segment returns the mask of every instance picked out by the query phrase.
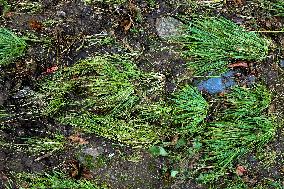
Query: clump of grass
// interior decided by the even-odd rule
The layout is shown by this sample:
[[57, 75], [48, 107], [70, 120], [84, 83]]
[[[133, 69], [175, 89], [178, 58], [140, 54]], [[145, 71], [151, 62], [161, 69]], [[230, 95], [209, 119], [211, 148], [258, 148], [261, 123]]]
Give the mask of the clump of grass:
[[[140, 72], [130, 60], [121, 56], [98, 56], [89, 60], [82, 61], [70, 67], [61, 70], [50, 79], [46, 79], [40, 86], [45, 97], [46, 104], [43, 109], [44, 115], [53, 117], [62, 123], [72, 125], [83, 129], [88, 132], [96, 133], [101, 136], [124, 143], [136, 146], [146, 147], [147, 145], [154, 144], [160, 141], [160, 136], [165, 133], [165, 128], [151, 124], [146, 121], [139, 118], [138, 107], [147, 102], [145, 98], [152, 89], [160, 86], [155, 86], [155, 75]], [[153, 85], [149, 90], [147, 87], [147, 83]]]
[[205, 130], [203, 138], [204, 152], [203, 162], [208, 166], [214, 166], [213, 170], [205, 174], [201, 174], [200, 179], [204, 182], [210, 182], [225, 174], [227, 170], [233, 167], [233, 164], [236, 159], [246, 153], [261, 147], [269, 142], [273, 137], [277, 129], [277, 125], [273, 118], [269, 117], [265, 112], [270, 102], [270, 93], [262, 86], [258, 85], [250, 89], [239, 87], [234, 88], [232, 92], [226, 95], [225, 103], [228, 107], [224, 111], [219, 114], [219, 120], [207, 124]]
[[55, 138], [41, 138], [37, 137], [27, 138], [26, 139], [25, 145], [27, 145], [27, 151], [33, 155], [41, 155], [47, 153], [51, 154], [57, 151], [63, 150], [64, 148], [65, 141], [63, 140], [65, 139], [63, 135], [57, 134], [53, 137]]
[[69, 177], [65, 174], [61, 172], [57, 172], [55, 171], [50, 174], [44, 173], [46, 174], [37, 174], [21, 173], [16, 175], [17, 179], [17, 186], [21, 188], [26, 188], [35, 189], [42, 188], [40, 189], [57, 188], [73, 188], [98, 189], [104, 189], [108, 188], [107, 186], [99, 185], [93, 182], [83, 179], [79, 180], [73, 179]]
[[280, 17], [284, 16], [284, 2], [281, 0], [279, 0], [273, 3], [271, 3], [271, 7], [270, 10], [273, 11], [275, 16], [282, 16]]
[[201, 132], [202, 130], [200, 126], [200, 125], [204, 120], [206, 118], [209, 105], [208, 105], [207, 101], [203, 98], [201, 94], [197, 89], [190, 86], [186, 86], [174, 96], [173, 101], [174, 102], [172, 115], [174, 124], [176, 124], [180, 125], [180, 130], [186, 132], [193, 134], [197, 132]]
[[13, 33], [7, 29], [3, 28], [0, 28], [0, 66], [3, 65], [7, 65], [11, 63], [14, 59], [24, 54], [25, 48], [26, 50], [26, 45], [25, 41], [21, 38], [18, 37]]
[[196, 19], [184, 27], [184, 34], [175, 38], [182, 44], [184, 50], [183, 55], [189, 58], [188, 65], [193, 68], [196, 74], [202, 74], [210, 72], [221, 73], [225, 71], [229, 62], [236, 59], [254, 61], [260, 61], [266, 58], [268, 52], [269, 42], [256, 33], [247, 31], [233, 22], [223, 18], [212, 18], [208, 18]]
[[230, 108], [225, 109], [222, 117], [228, 120], [240, 119], [246, 117], [253, 117], [262, 115], [268, 107], [271, 101], [271, 95], [264, 86], [260, 85], [256, 85], [252, 90], [251, 88], [237, 87], [232, 88], [232, 92], [225, 95], [226, 101], [230, 104]]
[[10, 6], [6, 0], [0, 0], [0, 7], [1, 5], [3, 10], [1, 11], [3, 11], [2, 15], [4, 15], [10, 10]]

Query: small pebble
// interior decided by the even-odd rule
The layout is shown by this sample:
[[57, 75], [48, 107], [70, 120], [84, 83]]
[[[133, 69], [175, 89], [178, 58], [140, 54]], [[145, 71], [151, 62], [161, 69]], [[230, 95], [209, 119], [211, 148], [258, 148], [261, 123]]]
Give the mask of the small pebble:
[[57, 16], [64, 17], [66, 16], [66, 12], [62, 11], [58, 11], [56, 12]]

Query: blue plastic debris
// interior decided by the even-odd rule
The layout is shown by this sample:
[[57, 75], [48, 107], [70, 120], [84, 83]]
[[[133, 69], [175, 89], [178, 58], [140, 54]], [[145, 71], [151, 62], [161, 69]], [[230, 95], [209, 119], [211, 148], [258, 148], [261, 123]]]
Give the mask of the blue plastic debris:
[[210, 94], [214, 94], [223, 92], [227, 89], [228, 89], [236, 85], [237, 84], [234, 79], [234, 76], [235, 72], [233, 71], [228, 71], [220, 76], [220, 77], [211, 78], [207, 80], [203, 81], [200, 82], [197, 86], [197, 87], [200, 91], [204, 91], [209, 93]]
[[198, 90], [209, 93], [210, 94], [215, 94], [219, 93], [224, 92], [234, 86], [239, 85], [252, 85], [254, 82], [255, 84], [256, 77], [253, 75], [249, 75], [241, 78], [243, 79], [239, 80], [238, 79], [238, 83], [235, 79], [235, 74], [239, 72], [235, 71], [232, 70], [225, 73], [218, 77], [211, 78], [197, 83], [197, 86]]

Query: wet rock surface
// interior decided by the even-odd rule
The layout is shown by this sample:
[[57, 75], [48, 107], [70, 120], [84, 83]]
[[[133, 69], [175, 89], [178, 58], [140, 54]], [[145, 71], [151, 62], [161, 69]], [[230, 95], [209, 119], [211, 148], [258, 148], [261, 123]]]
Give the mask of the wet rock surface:
[[164, 39], [171, 37], [173, 37], [179, 34], [180, 34], [180, 30], [179, 30], [183, 24], [182, 22], [175, 18], [168, 16], [164, 16], [156, 19], [156, 28], [158, 36]]

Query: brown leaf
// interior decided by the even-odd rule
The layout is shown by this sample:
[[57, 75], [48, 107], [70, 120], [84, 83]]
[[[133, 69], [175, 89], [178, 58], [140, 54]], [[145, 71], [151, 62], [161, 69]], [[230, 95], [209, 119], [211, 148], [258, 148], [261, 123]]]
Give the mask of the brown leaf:
[[238, 67], [248, 68], [248, 63], [243, 61], [238, 61], [232, 64], [228, 65], [229, 68], [233, 68]]
[[82, 138], [78, 135], [76, 134], [77, 135], [72, 135], [67, 138], [71, 140], [71, 142], [76, 143], [78, 143], [82, 145], [84, 144], [88, 144], [89, 142]]
[[234, 3], [237, 5], [244, 5], [245, 4], [245, 0], [234, 0]]
[[238, 165], [236, 169], [236, 174], [239, 176], [243, 176], [246, 172], [246, 170], [244, 166]]
[[172, 138], [171, 143], [172, 145], [176, 145], [179, 139], [179, 135], [176, 135]]
[[43, 24], [40, 22], [36, 20], [30, 20], [29, 23], [30, 28], [36, 31], [41, 31], [43, 27]]
[[132, 23], [131, 19], [127, 20], [123, 20], [121, 24], [122, 27], [124, 27], [124, 31], [126, 32], [131, 28], [132, 24]]
[[86, 179], [93, 179], [93, 175], [92, 175], [90, 170], [87, 170], [85, 167], [82, 172], [82, 177]]

